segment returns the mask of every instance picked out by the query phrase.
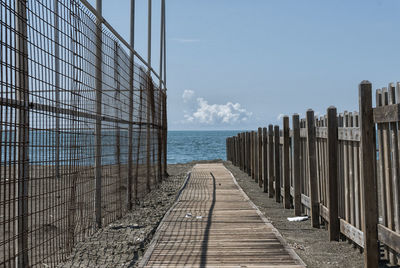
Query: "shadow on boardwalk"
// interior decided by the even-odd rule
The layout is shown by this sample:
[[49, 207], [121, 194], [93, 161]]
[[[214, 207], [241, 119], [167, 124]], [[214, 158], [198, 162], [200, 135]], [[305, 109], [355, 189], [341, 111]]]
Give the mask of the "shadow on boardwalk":
[[262, 215], [238, 187], [228, 170], [221, 164], [203, 164], [194, 166], [190, 179], [179, 200], [166, 215], [160, 225], [154, 238], [141, 263], [140, 267], [268, 267], [304, 267], [303, 263], [297, 255], [290, 249], [277, 231]]

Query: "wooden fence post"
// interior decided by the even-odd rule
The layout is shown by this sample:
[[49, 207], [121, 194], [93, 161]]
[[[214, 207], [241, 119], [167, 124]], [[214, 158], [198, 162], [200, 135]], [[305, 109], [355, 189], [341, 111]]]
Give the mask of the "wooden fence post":
[[263, 160], [262, 143], [262, 129], [260, 126], [258, 129], [258, 181], [260, 189], [262, 187], [263, 179]]
[[340, 229], [338, 211], [338, 178], [337, 180], [338, 172], [338, 140], [337, 117], [336, 107], [331, 106], [327, 110], [328, 121], [327, 132], [327, 145], [328, 153], [327, 151], [328, 163], [328, 198], [329, 220], [329, 237], [330, 241], [339, 241], [340, 233]]
[[249, 133], [247, 132], [245, 132], [245, 173], [249, 174]]
[[254, 162], [255, 160], [254, 167], [255, 165], [254, 177], [255, 183], [258, 183], [259, 164], [259, 160], [258, 143], [258, 132], [256, 131], [254, 131]]
[[280, 181], [281, 177], [280, 170], [280, 139], [279, 126], [275, 124], [274, 129], [274, 149], [275, 169], [275, 178], [274, 176], [275, 182], [275, 201], [279, 203], [281, 202], [281, 188]]
[[377, 228], [378, 220], [377, 197], [376, 168], [375, 170], [376, 154], [375, 126], [374, 121], [372, 103], [372, 86], [370, 82], [363, 80], [359, 86], [359, 102], [360, 124], [361, 140], [360, 144], [361, 154], [361, 171], [363, 198], [362, 207], [364, 220], [363, 218], [364, 248], [364, 267], [370, 268], [378, 266], [379, 257]]
[[247, 162], [248, 166], [247, 171], [248, 176], [251, 176], [251, 167], [252, 169], [251, 162], [251, 132], [247, 132], [247, 138], [248, 136], [247, 142], [248, 150], [247, 148], [248, 157]]
[[245, 167], [244, 162], [245, 157], [244, 152], [245, 152], [244, 147], [244, 133], [240, 133], [240, 146], [241, 162], [241, 169], [243, 172]]
[[288, 210], [291, 206], [290, 183], [290, 177], [289, 156], [289, 148], [290, 144], [289, 127], [289, 117], [284, 115], [283, 120], [283, 149], [282, 153], [283, 161], [283, 180], [284, 194], [283, 198], [284, 202], [284, 208]]
[[274, 177], [274, 140], [273, 142], [274, 132], [273, 125], [269, 125], [268, 128], [268, 158], [269, 162], [268, 167], [269, 165], [268, 182], [268, 196], [269, 198], [273, 198], [274, 194], [274, 189], [273, 185]]
[[231, 160], [229, 158], [229, 138], [226, 138], [226, 157], [227, 161]]
[[267, 135], [267, 129], [268, 128], [264, 127], [262, 137], [263, 135], [263, 142], [262, 140], [263, 146], [263, 186], [263, 190], [266, 194], [268, 191], [268, 179], [267, 181], [268, 173], [268, 154]]
[[314, 111], [310, 109], [307, 112], [306, 121], [307, 119], [307, 147], [309, 171], [309, 183], [310, 201], [311, 219], [311, 223], [313, 227], [318, 228], [320, 227], [319, 222], [319, 213], [318, 190], [317, 172], [316, 159], [316, 150], [315, 146], [316, 142], [316, 137], [315, 124]]
[[251, 138], [250, 142], [251, 150], [251, 178], [254, 179], [254, 174], [255, 168], [254, 161], [255, 163], [254, 158], [254, 131], [251, 131], [251, 136], [250, 134]]
[[294, 205], [294, 212], [295, 216], [300, 216], [301, 214], [301, 206], [302, 208], [301, 199], [301, 191], [300, 186], [301, 188], [300, 177], [300, 128], [299, 115], [295, 113], [292, 117], [293, 131], [292, 141], [293, 155], [293, 171], [294, 193], [293, 201]]

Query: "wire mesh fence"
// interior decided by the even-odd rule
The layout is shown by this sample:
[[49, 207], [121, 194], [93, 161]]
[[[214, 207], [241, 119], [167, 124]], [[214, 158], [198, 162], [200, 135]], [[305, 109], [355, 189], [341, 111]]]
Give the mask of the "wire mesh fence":
[[52, 266], [64, 259], [76, 242], [91, 234], [98, 228], [119, 218], [159, 182], [165, 173], [166, 127], [166, 92], [154, 83], [151, 73], [137, 63], [129, 50], [81, 1], [70, 0], [1, 0], [0, 15], [0, 58], [0, 128], [0, 267]]

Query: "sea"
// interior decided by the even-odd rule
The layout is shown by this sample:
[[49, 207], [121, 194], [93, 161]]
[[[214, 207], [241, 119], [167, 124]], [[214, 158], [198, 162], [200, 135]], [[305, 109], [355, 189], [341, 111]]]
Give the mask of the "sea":
[[[168, 131], [167, 164], [184, 163], [199, 160], [210, 160], [219, 159], [226, 160], [226, 138], [236, 135], [239, 131]], [[62, 164], [68, 164], [77, 152], [81, 156], [75, 162], [75, 164], [82, 165], [94, 165], [94, 134], [89, 133], [81, 133], [77, 137], [62, 133], [60, 137], [66, 146], [61, 146], [60, 151], [60, 160]], [[29, 155], [30, 163], [34, 165], [51, 165], [55, 163], [54, 161], [56, 152], [55, 148], [56, 140], [55, 132], [47, 131], [36, 131], [30, 133], [30, 142]], [[109, 133], [105, 132], [102, 141], [104, 145], [103, 151], [102, 164], [113, 164], [116, 160], [115, 156], [116, 152], [115, 144], [115, 133]], [[0, 154], [0, 165], [14, 158], [15, 151], [9, 146], [5, 146]], [[126, 163], [128, 153], [127, 138], [121, 139], [121, 163]], [[15, 135], [8, 134], [1, 137], [1, 143], [7, 144], [6, 140], [10, 140], [12, 144], [15, 143]], [[140, 143], [145, 143], [147, 139], [143, 138]], [[127, 133], [123, 133], [122, 137], [127, 137]], [[71, 143], [75, 143], [75, 147], [70, 147]]]
[[230, 131], [168, 131], [167, 163], [169, 164], [184, 163], [199, 160], [210, 160], [219, 159], [226, 160], [226, 138], [237, 135], [240, 131]]

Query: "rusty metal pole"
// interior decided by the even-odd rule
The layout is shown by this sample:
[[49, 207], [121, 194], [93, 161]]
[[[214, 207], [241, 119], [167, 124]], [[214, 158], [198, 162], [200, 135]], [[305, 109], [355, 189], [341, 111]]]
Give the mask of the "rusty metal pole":
[[164, 172], [165, 176], [168, 176], [167, 169], [167, 140], [168, 134], [167, 113], [167, 99], [166, 92], [167, 88], [166, 71], [166, 19], [166, 9], [165, 0], [164, 0], [163, 5], [163, 15], [164, 13], [163, 20], [163, 52], [164, 50], [163, 56], [164, 58], [163, 63], [164, 67], [163, 74], [164, 75], [163, 79], [165, 91], [164, 107], [164, 113], [165, 115], [163, 121], [165, 127], [164, 128]]
[[59, 21], [58, 4], [59, 0], [54, 0], [53, 5], [54, 3], [54, 23], [55, 21], [54, 30], [54, 44], [55, 64], [54, 68], [55, 74], [55, 89], [56, 107], [56, 111], [55, 140], [56, 144], [55, 161], [55, 177], [60, 179], [60, 119], [59, 115], [60, 103], [60, 56], [59, 42], [60, 44], [59, 37]]
[[[132, 195], [133, 173], [133, 115], [133, 111], [134, 83], [134, 54], [131, 50], [130, 68], [129, 89], [129, 114], [128, 137], [128, 165], [127, 188], [127, 202], [126, 200], [127, 209], [130, 210], [132, 209]], [[135, 25], [135, 0], [131, 0], [130, 28], [130, 45], [134, 51]], [[137, 183], [134, 183], [136, 188]], [[137, 198], [136, 194], [134, 198]]]
[[28, 56], [27, 25], [27, 0], [16, 0], [15, 3], [16, 8], [15, 27], [18, 34], [16, 36], [16, 46], [17, 50], [15, 55], [16, 79], [15, 83], [17, 91], [16, 97], [20, 104], [17, 114], [17, 138], [18, 142], [17, 155], [17, 203], [16, 212], [17, 218], [16, 222], [17, 243], [15, 250], [17, 258], [17, 268], [29, 267], [28, 250], [28, 191], [29, 169], [29, 108], [28, 104], [29, 98]]
[[152, 4], [152, 0], [148, 0], [148, 57], [147, 64], [148, 62], [147, 89], [147, 122], [146, 127], [147, 125], [146, 146], [147, 144], [146, 153], [146, 168], [147, 172], [146, 176], [147, 180], [146, 182], [146, 186], [148, 193], [151, 189], [150, 184], [150, 151], [151, 145], [150, 147], [151, 137], [150, 133], [151, 129], [150, 127], [151, 115], [151, 92], [150, 83], [152, 83], [151, 78], [151, 34]]
[[97, 19], [96, 21], [97, 25], [96, 30], [96, 61], [95, 65], [96, 73], [95, 71], [96, 81], [96, 115], [95, 138], [95, 216], [96, 226], [101, 229], [102, 226], [102, 215], [101, 208], [102, 196], [101, 192], [102, 184], [101, 156], [102, 152], [101, 134], [101, 130], [102, 100], [102, 36], [102, 0], [96, 0]]
[[[164, 77], [162, 76], [163, 70], [163, 55], [164, 33], [163, 29], [164, 19], [164, 14], [165, 0], [161, 0], [161, 8], [160, 31], [160, 51], [159, 74], [160, 77], [159, 82], [159, 88], [161, 102], [159, 104], [159, 109], [161, 113], [162, 111], [163, 105], [163, 101], [161, 98], [163, 98], [162, 94], [163, 84], [162, 78]], [[157, 128], [159, 142], [158, 145], [158, 178], [161, 183], [163, 177], [162, 164], [162, 157], [164, 148], [163, 139], [164, 131], [163, 126], [164, 126], [162, 121], [163, 115], [159, 112], [158, 125], [158, 130]]]

